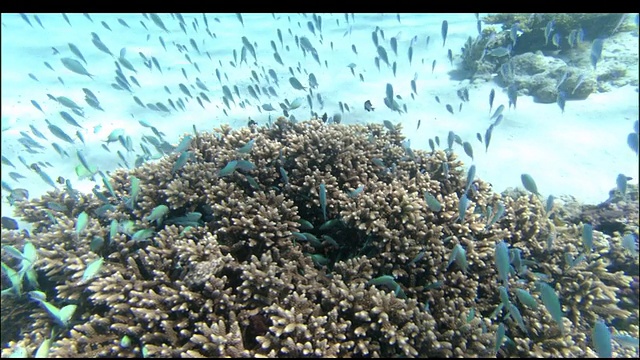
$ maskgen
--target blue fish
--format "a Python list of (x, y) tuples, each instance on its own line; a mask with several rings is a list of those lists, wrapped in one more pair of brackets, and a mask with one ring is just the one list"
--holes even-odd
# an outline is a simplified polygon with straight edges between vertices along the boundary
[(496, 244), (495, 251), (495, 260), (496, 268), (498, 272), (498, 278), (502, 281), (505, 288), (509, 287), (508, 286), (508, 280), (510, 264), (509, 259), (509, 252), (506, 243), (502, 240)]
[(593, 40), (590, 56), (591, 63), (595, 71), (598, 62), (601, 58), (602, 51), (603, 47), (603, 42), (604, 40), (600, 38)]
[(323, 218), (325, 222), (327, 221), (326, 208), (326, 187), (324, 183), (324, 182), (319, 185), (319, 199), (321, 207), (323, 214)]
[(458, 221), (463, 222), (465, 217), (467, 208), (468, 208), (469, 202), (468, 198), (467, 198), (466, 194), (463, 194), (460, 199), (459, 204), (459, 214)]
[(593, 328), (592, 333), (592, 342), (598, 356), (602, 358), (612, 358), (612, 353), (611, 334), (608, 327), (606, 325), (602, 320), (597, 320)]

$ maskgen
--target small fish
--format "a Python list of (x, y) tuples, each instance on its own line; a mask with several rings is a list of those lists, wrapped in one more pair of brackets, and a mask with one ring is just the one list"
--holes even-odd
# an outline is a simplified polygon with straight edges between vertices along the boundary
[(545, 41), (545, 45), (548, 45), (548, 42), (550, 38), (550, 36), (554, 28), (554, 20), (550, 20), (547, 24), (544, 31)]
[(432, 65), (431, 69), (432, 69), (431, 73), (433, 74), (436, 64), (436, 60), (434, 59), (432, 63)]
[(186, 164), (188, 160), (192, 159), (195, 155), (190, 151), (183, 151), (179, 156), (172, 167), (171, 172), (172, 174), (179, 170), (180, 169)]
[(636, 237), (631, 233), (624, 235), (621, 241), (621, 243), (622, 247), (626, 250), (634, 257), (638, 257), (638, 250), (636, 244)]
[(252, 139), (245, 144), (245, 145), (240, 148), (237, 149), (237, 153), (238, 152), (242, 154), (246, 154), (250, 153), (252, 148), (253, 148), (255, 141), (255, 139)]
[(438, 212), (441, 211), (442, 207), (441, 203), (437, 200), (435, 196), (428, 192), (425, 192), (425, 201), (430, 210), (434, 212)]
[(600, 358), (612, 358), (612, 352), (611, 333), (609, 329), (606, 325), (602, 320), (597, 320), (592, 330), (591, 338), (594, 348), (596, 352)]
[(93, 33), (92, 32), (93, 39), (92, 37), (92, 42), (99, 50), (112, 56), (114, 56), (113, 55), (108, 48), (100, 39), (97, 34)]
[(447, 268), (455, 261), (456, 265), (466, 274), (468, 270), (468, 263), (466, 257), (466, 252), (460, 244), (456, 244), (450, 255), (448, 263)]
[(491, 90), (489, 97), (490, 110), (489, 113), (491, 113), (495, 96), (495, 91), (496, 90), (492, 89)]
[(627, 143), (630, 149), (638, 155), (639, 151), (639, 141), (638, 134), (637, 132), (633, 132), (628, 134), (627, 139)]
[(562, 333), (564, 334), (564, 329), (562, 320), (564, 316), (560, 302), (558, 297), (556, 293), (552, 287), (544, 282), (536, 282), (536, 285), (541, 294), (541, 296), (543, 303), (555, 322), (557, 323)]
[(163, 219), (168, 214), (169, 210), (168, 206), (164, 205), (157, 205), (152, 211), (149, 215), (143, 218), (143, 220), (151, 222), (156, 220), (157, 225), (161, 227)]
[(72, 43), (68, 43), (68, 45), (71, 51), (86, 64), (88, 63), (80, 51), (77, 47), (77, 46)]
[(458, 209), (459, 211), (458, 221), (463, 222), (465, 217), (466, 213), (469, 203), (469, 201), (465, 193), (460, 197)]
[(564, 112), (566, 101), (566, 93), (563, 91), (559, 91), (557, 95), (557, 101), (556, 101), (559, 107), (561, 108), (563, 114)]
[(447, 38), (448, 28), (448, 24), (447, 20), (443, 20), (441, 28), (441, 34), (443, 41), (443, 46), (444, 48), (445, 44)]
[[(2, 216), (1, 219), (1, 224), (2, 228), (9, 230), (15, 230), (19, 229), (19, 226), (17, 221), (12, 218), (4, 216)], [(9, 247), (5, 247), (6, 250)], [(21, 252), (20, 255), (22, 256)]]
[(582, 232), (582, 236), (583, 244), (587, 253), (591, 253), (593, 246), (593, 227), (590, 223), (587, 223), (583, 224)]
[(466, 154), (471, 157), (472, 161), (474, 160), (473, 154), (473, 150), (471, 145), (469, 142), (465, 141), (464, 143), (463, 141), (463, 148)]
[(237, 165), (238, 161), (237, 160), (233, 160), (229, 162), (228, 161), (227, 165), (218, 172), (218, 176), (222, 177), (230, 175), (236, 170)]
[(498, 277), (503, 283), (503, 285), (506, 289), (508, 286), (509, 266), (510, 266), (508, 249), (506, 243), (502, 240), (496, 244), (495, 251), (495, 259), (496, 268), (498, 272)]
[(327, 220), (326, 210), (327, 200), (326, 187), (323, 181), (319, 186), (319, 199), (323, 215), (323, 218), (326, 223)]
[(150, 16), (152, 21), (160, 28), (166, 32), (169, 32), (161, 19), (158, 15), (159, 14), (151, 13), (148, 15)]
[(406, 295), (400, 286), (391, 275), (384, 275), (379, 277), (372, 279), (367, 282), (368, 285), (383, 286), (388, 288), (393, 291), (398, 298), (402, 299), (406, 299)]
[(372, 111), (376, 110), (375, 109), (372, 105), (371, 101), (370, 100), (366, 100), (364, 104), (364, 109), (369, 112)]
[(452, 51), (453, 50), (449, 49), (448, 48), (447, 57), (450, 62), (450, 65), (452, 65), (453, 57)]
[(290, 83), (294, 89), (299, 90), (306, 90), (306, 87), (303, 86), (296, 77), (290, 77), (289, 80)]
[(534, 180), (531, 175), (527, 174), (521, 174), (521, 179), (522, 183), (526, 190), (527, 190), (539, 196), (540, 196), (539, 192), (538, 191), (537, 186)]
[(585, 74), (581, 74), (578, 78), (578, 79), (575, 86), (574, 87), (571, 93), (573, 95), (575, 92), (580, 86), (584, 81), (585, 79)]
[(515, 110), (516, 107), (517, 97), (518, 96), (517, 92), (518, 90), (517, 86), (514, 82), (513, 84), (509, 85), (507, 89), (507, 91), (509, 102), (509, 110), (511, 107), (512, 104)]
[(635, 349), (637, 350), (639, 347), (639, 339), (635, 337), (629, 335), (621, 334), (616, 334), (612, 335), (612, 337), (619, 345), (623, 347)]
[(46, 120), (47, 124), (48, 124), (48, 128), (53, 135), (59, 138), (72, 144), (74, 144), (74, 140), (70, 137), (63, 131), (58, 127), (57, 126), (52, 124)]
[(492, 124), (487, 129), (485, 133), (484, 139), (485, 149), (485, 153), (486, 151), (487, 153), (490, 142), (494, 125)]
[(80, 233), (82, 233), (85, 229), (86, 228), (88, 223), (89, 217), (87, 213), (83, 211), (83, 212), (78, 215), (75, 228), (76, 238), (79, 239)]
[(604, 40), (602, 38), (598, 38), (593, 41), (591, 49), (590, 57), (591, 63), (595, 71), (598, 62), (601, 58)]
[(620, 194), (624, 197), (626, 196), (627, 184), (628, 177), (623, 174), (619, 174), (616, 179), (617, 189)]
[(93, 75), (88, 72), (81, 63), (74, 59), (68, 58), (64, 57), (66, 58), (61, 58), (61, 61), (66, 68), (71, 71), (81, 75), (85, 75), (91, 77), (89, 78), (93, 79)]
[(383, 46), (378, 46), (377, 49), (379, 59), (383, 61), (389, 68), (391, 65), (388, 59), (388, 57), (386, 51)]
[(552, 37), (552, 44), (557, 47), (560, 47), (561, 39), (561, 37), (559, 33), (555, 33)]
[(491, 119), (497, 118), (503, 111), (505, 107), (501, 104), (496, 110), (490, 118)]
[(102, 267), (104, 260), (105, 259), (101, 257), (89, 263), (84, 271), (80, 281), (85, 282), (91, 279), (97, 275), (100, 271)]
[(448, 112), (449, 111), (453, 116), (454, 112), (454, 111), (451, 105), (450, 104), (446, 104), (446, 108)]
[(515, 289), (516, 296), (520, 302), (528, 307), (533, 309), (536, 310), (538, 306), (538, 304), (531, 294), (527, 291), (523, 289), (519, 288)]

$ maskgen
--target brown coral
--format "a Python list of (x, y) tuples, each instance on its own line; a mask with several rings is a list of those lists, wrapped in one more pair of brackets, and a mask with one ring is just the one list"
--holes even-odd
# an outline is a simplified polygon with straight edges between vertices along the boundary
[[(585, 356), (591, 345), (583, 335), (598, 317), (612, 323), (630, 316), (632, 310), (618, 308), (620, 297), (629, 287), (629, 278), (620, 272), (609, 273), (603, 234), (596, 233), (596, 249), (584, 263), (568, 269), (563, 253), (580, 254), (580, 237), (576, 227), (558, 225), (556, 242), (549, 248), (546, 241), (552, 226), (542, 204), (535, 196), (502, 196), (492, 192), (490, 185), (477, 178), (466, 195), (470, 203), (464, 216), (459, 207), (466, 186), (462, 164), (452, 151), (415, 151), (408, 157), (399, 125), (391, 131), (379, 125), (326, 125), (318, 121), (294, 123), (280, 117), (271, 127), (233, 130), (228, 126), (195, 136), (189, 149), (194, 155), (182, 168), (174, 169), (176, 154), (130, 171), (116, 171), (111, 180), (115, 195), (104, 192), (111, 204), (104, 204), (92, 195), (52, 192), (40, 199), (17, 202), (17, 213), (35, 226), (30, 237), (2, 230), (2, 242), (20, 249), (30, 240), (39, 251), (35, 266), (48, 302), (59, 307), (72, 303), (79, 305), (68, 329), (62, 329), (51, 346), (52, 356), (254, 356), (495, 356), (495, 332), (502, 321), (511, 340), (498, 351), (505, 356)], [(3, 319), (15, 313), (25, 325), (18, 334), (7, 334), (3, 356), (22, 348), (30, 355), (51, 334), (51, 316), (39, 305), (17, 310), (15, 299), (2, 302)], [(527, 268), (519, 266), (509, 280), (509, 300), (519, 306), (527, 331), (523, 331), (512, 318), (505, 318), (506, 309), (489, 318), (501, 301), (494, 254), (495, 244), (504, 239), (521, 257)], [(565, 335), (561, 334), (535, 292), (536, 271), (551, 277), (565, 310)], [(531, 292), (539, 304), (538, 310), (521, 307), (513, 292), (517, 287)], [(97, 276), (83, 282), (82, 275), (90, 262), (102, 256), (105, 262)], [(234, 160), (248, 160), (256, 166), (221, 175), (219, 170)], [(164, 223), (146, 221), (145, 217), (161, 204), (170, 209)], [(466, 266), (449, 263), (451, 252), (458, 244), (465, 252)], [(489, 208), (495, 208), (504, 203), (506, 213), (489, 227)], [(79, 234), (74, 230), (79, 213), (90, 213), (89, 225)], [(138, 200), (128, 204), (135, 178), (141, 180)], [(443, 207), (433, 212), (424, 197), (429, 192)], [(326, 188), (326, 222), (321, 208), (320, 185)], [(3, 251), (3, 260), (15, 270), (19, 264)], [(249, 154), (237, 151), (251, 140), (255, 142)], [(395, 283), (392, 287), (373, 284), (392, 278)], [(62, 210), (51, 210), (50, 201), (66, 205)], [(90, 245), (95, 237), (105, 240), (101, 248)], [(358, 194), (351, 192), (363, 184), (364, 190)], [(152, 231), (146, 240), (139, 232)], [(625, 330), (638, 332), (633, 323)], [(11, 287), (4, 276), (3, 288)]]

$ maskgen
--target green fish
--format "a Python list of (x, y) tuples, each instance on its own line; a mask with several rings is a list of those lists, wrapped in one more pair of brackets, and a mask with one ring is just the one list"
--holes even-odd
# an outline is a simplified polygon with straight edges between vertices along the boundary
[(89, 217), (87, 213), (83, 211), (83, 212), (79, 214), (76, 222), (75, 233), (76, 231), (76, 236), (79, 240), (79, 237), (80, 233), (84, 231), (86, 228), (88, 223)]
[(527, 174), (523, 174), (522, 173), (521, 178), (522, 183), (526, 190), (527, 190), (539, 196), (540, 196), (535, 182), (531, 176), (531, 175)]
[(104, 260), (102, 257), (99, 258), (89, 263), (86, 268), (82, 275), (81, 282), (86, 282), (86, 281), (91, 279), (97, 275), (100, 271), (102, 267)]
[(169, 210), (168, 206), (164, 205), (160, 205), (156, 207), (155, 207), (149, 215), (142, 219), (150, 222), (153, 221), (156, 221), (158, 226), (162, 225), (163, 218), (168, 214)]
[(563, 314), (561, 305), (558, 297), (553, 288), (549, 285), (544, 282), (536, 282), (539, 291), (540, 291), (542, 300), (547, 310), (551, 315), (553, 319), (558, 325), (562, 333), (564, 334), (563, 319), (564, 314)]
[(230, 175), (236, 170), (237, 165), (238, 161), (237, 160), (233, 160), (229, 162), (228, 161), (227, 165), (218, 172), (218, 176), (222, 177)]

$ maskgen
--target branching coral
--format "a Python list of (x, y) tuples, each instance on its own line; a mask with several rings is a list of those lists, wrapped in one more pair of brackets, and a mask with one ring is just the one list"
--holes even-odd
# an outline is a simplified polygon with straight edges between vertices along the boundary
[[(3, 356), (22, 349), (32, 355), (55, 327), (51, 356), (260, 356), (493, 356), (497, 351), (504, 356), (585, 356), (592, 346), (584, 335), (598, 317), (616, 325), (638, 312), (619, 307), (620, 295), (633, 302), (628, 275), (608, 270), (609, 255), (624, 262), (616, 247), (607, 251), (604, 235), (596, 232), (594, 249), (582, 263), (567, 268), (564, 253), (577, 257), (583, 251), (578, 226), (556, 225), (556, 241), (549, 247), (547, 242), (552, 223), (538, 198), (527, 195), (505, 196), (493, 193), (489, 184), (477, 178), (468, 189), (462, 164), (452, 151), (407, 151), (399, 125), (393, 131), (380, 125), (326, 125), (318, 121), (295, 123), (280, 117), (271, 127), (233, 130), (227, 126), (192, 136), (190, 159), (181, 167), (173, 166), (180, 156), (172, 155), (130, 171), (119, 170), (110, 178), (113, 194), (104, 189), (109, 205), (91, 195), (52, 192), (39, 199), (16, 202), (16, 213), (34, 226), (30, 237), (16, 231), (2, 231), (2, 242), (20, 251), (28, 241), (37, 248), (38, 260), (34, 263), (42, 295), (30, 284), (2, 301), (3, 319), (21, 324), (18, 333), (3, 333)], [(562, 303), (564, 335), (542, 301), (535, 283), (546, 275)], [(20, 307), (19, 301), (44, 295), (47, 303), (60, 308), (71, 303), (78, 306), (67, 327), (56, 325), (45, 308), (34, 303)], [(500, 281), (495, 258), (496, 244), (503, 240), (510, 250), (513, 270), (508, 278)], [(517, 291), (526, 291), (538, 306), (531, 309), (517, 301)], [(504, 324), (509, 341), (500, 347), (495, 344), (499, 323)], [(3, 249), (3, 261), (10, 269), (19, 269), (19, 261)], [(104, 259), (97, 273), (87, 276), (88, 266), (100, 258)], [(147, 216), (163, 205), (166, 215), (154, 222)], [(16, 277), (3, 276), (3, 289), (11, 289)], [(86, 226), (77, 226), (82, 212), (90, 214)], [(625, 330), (637, 333), (637, 324), (626, 322)]]

